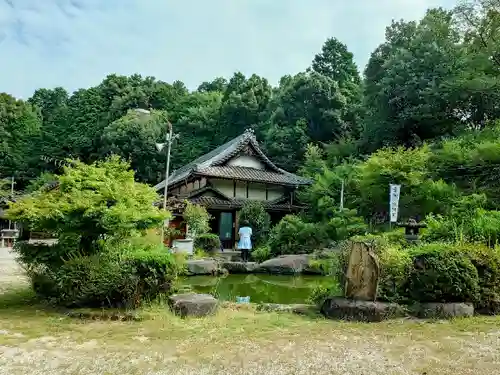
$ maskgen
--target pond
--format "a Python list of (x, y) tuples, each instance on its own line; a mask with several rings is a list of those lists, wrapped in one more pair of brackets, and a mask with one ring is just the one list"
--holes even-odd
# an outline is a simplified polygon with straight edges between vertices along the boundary
[(250, 297), (250, 302), (255, 303), (274, 303), (283, 304), (306, 303), (313, 288), (320, 285), (327, 286), (331, 286), (333, 282), (331, 277), (319, 276), (296, 276), (274, 275), (229, 275), (225, 277), (197, 276), (189, 277), (182, 279), (182, 285), (191, 288), (194, 292), (211, 294), (220, 300), (225, 301), (236, 301), (236, 297)]

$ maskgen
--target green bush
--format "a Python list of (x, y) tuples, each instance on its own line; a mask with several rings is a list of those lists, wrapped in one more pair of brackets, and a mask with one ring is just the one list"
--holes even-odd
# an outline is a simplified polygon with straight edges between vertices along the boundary
[(183, 212), (183, 217), (185, 221), (188, 226), (193, 238), (195, 238), (200, 235), (206, 234), (210, 229), (210, 221), (211, 217), (205, 207), (200, 205), (193, 204), (186, 200), (186, 205)]
[(412, 267), (412, 259), (408, 250), (393, 244), (389, 244), (377, 251), (380, 265), (380, 274), (377, 298), (382, 301), (397, 302), (403, 300), (406, 294), (404, 288)]
[(247, 201), (243, 206), (241, 210), (239, 219), (241, 223), (248, 220), (249, 225), (252, 229), (252, 240), (255, 248), (261, 245), (266, 241), (269, 234), (271, 220), (270, 216), (266, 211), (262, 203), (257, 201)]
[(169, 292), (173, 282), (182, 271), (183, 265), (170, 253), (157, 245), (156, 249), (147, 247), (134, 250), (125, 246), (121, 254), (114, 253), (106, 255), (100, 255), (77, 257), (64, 262), (59, 268), (50, 268), (43, 266), (32, 269), (29, 273), (34, 291), (42, 298), (52, 303), (68, 307), (126, 307), (135, 308), (145, 301), (152, 300), (160, 294)]
[(460, 250), (467, 253), (476, 269), (478, 273), (479, 281), (479, 293), (478, 297), (474, 302), (475, 309), (480, 313), (487, 314), (496, 314), (500, 313), (500, 247), (491, 248), (480, 244), (469, 244), (459, 246)]
[(264, 245), (258, 247), (251, 251), (251, 256), (252, 260), (258, 263), (261, 263), (267, 260), (272, 258), (271, 251), (268, 245)]
[(111, 259), (95, 255), (93, 256), (78, 257), (65, 262), (59, 269), (42, 268), (31, 273), (32, 286), (38, 296), (54, 304), (69, 307), (135, 307), (140, 301), (138, 284), (139, 280), (130, 267), (116, 259)]
[(367, 227), (362, 217), (357, 216), (357, 210), (344, 209), (340, 211), (336, 210), (330, 215), (328, 223), (326, 224), (326, 228), (329, 240), (336, 241), (345, 240), (353, 236), (366, 233)]
[(221, 242), (219, 236), (215, 234), (203, 234), (196, 237), (194, 241), (194, 248), (201, 249), (207, 253), (212, 254), (220, 250), (221, 246)]
[(318, 251), (313, 254), (313, 258), (310, 260), (308, 270), (318, 272), (324, 275), (335, 276), (335, 278), (338, 274), (338, 271), (341, 266), (340, 262), (342, 257), (340, 251)]
[(453, 245), (441, 243), (433, 243), (419, 246), (411, 250), (411, 253), (413, 265), (406, 283), (405, 288), (407, 298), (411, 301), (418, 302), (472, 302), (477, 301), (480, 297), (479, 279), (478, 272), (471, 260), (469, 254), (465, 252)]
[(269, 245), (272, 257), (287, 254), (304, 254), (311, 253), (325, 245), (326, 238), (324, 228), (320, 228), (319, 224), (306, 223), (297, 216), (291, 215), (286, 215), (271, 231), (269, 241)]
[(125, 269), (131, 268), (134, 274), (138, 279), (138, 289), (141, 299), (151, 300), (161, 293), (167, 293), (170, 289), (172, 283), (183, 270), (182, 266), (174, 256), (163, 248), (158, 248), (153, 251), (149, 251), (141, 249), (133, 253), (125, 255), (122, 259)]
[(313, 288), (309, 297), (308, 300), (309, 303), (317, 305), (319, 307), (321, 307), (325, 301), (327, 299), (331, 297), (338, 296), (342, 295), (342, 290), (340, 286), (337, 282), (332, 281), (332, 284), (327, 286), (325, 285), (319, 285)]

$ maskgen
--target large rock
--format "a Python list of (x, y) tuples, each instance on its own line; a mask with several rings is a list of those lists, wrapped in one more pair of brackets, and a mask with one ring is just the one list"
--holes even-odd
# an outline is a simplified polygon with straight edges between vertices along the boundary
[(311, 257), (310, 255), (284, 255), (279, 257), (267, 260), (259, 264), (255, 271), (260, 273), (281, 274), (295, 274), (302, 273), (307, 270), (309, 270), (309, 264)]
[(352, 242), (346, 275), (345, 297), (349, 299), (371, 301), (375, 301), (377, 293), (379, 278), (379, 262), (371, 247), (362, 242)]
[(200, 275), (217, 275), (223, 272), (218, 261), (214, 259), (196, 259), (194, 260), (188, 260), (186, 263), (187, 269), (187, 273), (189, 276)]
[(218, 302), (214, 297), (208, 294), (203, 294), (187, 293), (185, 294), (180, 294), (174, 295), (169, 298), (169, 304), (172, 311), (177, 315), (184, 317), (201, 317), (214, 314), (217, 310)]
[(403, 317), (407, 316), (405, 309), (400, 305), (393, 303), (376, 302), (370, 301), (352, 300), (341, 298), (328, 298), (321, 307), (322, 314), (328, 318), (352, 321), (374, 322), (378, 322), (389, 319)]
[(230, 274), (244, 274), (253, 273), (257, 267), (257, 263), (253, 262), (238, 262), (229, 261), (222, 263), (222, 268), (226, 269), (229, 273)]
[(425, 303), (413, 308), (419, 318), (440, 319), (449, 319), (457, 317), (470, 317), (474, 315), (474, 308), (472, 304), (464, 303)]

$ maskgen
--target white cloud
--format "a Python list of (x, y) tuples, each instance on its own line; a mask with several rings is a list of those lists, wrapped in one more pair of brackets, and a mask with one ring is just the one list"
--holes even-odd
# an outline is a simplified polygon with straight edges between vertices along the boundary
[(454, 0), (353, 0), (347, 1), (317, 0), (214, 0), (210, 1), (200, 0), (105, 0), (0, 0), (0, 91), (27, 98), (36, 88), (62, 86), (70, 90), (95, 85), (110, 73), (151, 75), (166, 81), (181, 80), (193, 89), (202, 81), (218, 76), (229, 76), (238, 69), (247, 74), (256, 73), (264, 76), (274, 83), (284, 74), (293, 74), (306, 68), (327, 37), (335, 36), (348, 45), (361, 67), (366, 63), (370, 53), (384, 38), (384, 30), (393, 18), (415, 19), (421, 17), (429, 6), (453, 6)]

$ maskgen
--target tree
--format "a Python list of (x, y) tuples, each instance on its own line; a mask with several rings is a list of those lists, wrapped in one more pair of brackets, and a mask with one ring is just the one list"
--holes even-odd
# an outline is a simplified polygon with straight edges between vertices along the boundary
[(80, 256), (84, 256), (98, 253), (101, 248), (101, 240), (118, 240), (125, 239), (150, 228), (159, 227), (167, 216), (152, 204), (159, 198), (153, 188), (134, 181), (134, 172), (129, 169), (130, 165), (114, 156), (106, 160), (88, 165), (78, 161), (71, 161), (72, 165), (64, 168), (64, 173), (57, 177), (58, 187), (52, 190), (42, 189), (26, 196), (11, 205), (7, 212), (7, 216), (10, 220), (24, 223), (32, 230), (54, 233), (62, 241), (76, 239)]
[(103, 131), (100, 145), (99, 158), (104, 158), (110, 154), (116, 154), (130, 161), (136, 177), (140, 181), (155, 184), (162, 178), (161, 173), (165, 160), (165, 155), (159, 153), (155, 146), (156, 143), (162, 142), (165, 137), (167, 118), (166, 113), (159, 111), (153, 111), (148, 117), (134, 111), (129, 111), (125, 116), (115, 121), (106, 127)]
[(269, 127), (265, 135), (264, 142), (264, 147), (268, 156), (279, 166), (289, 171), (296, 171), (302, 162), (304, 153), (307, 145), (308, 139), (306, 134), (307, 130), (307, 126), (304, 119), (302, 119), (297, 121), (294, 125), (290, 126), (278, 124), (274, 124)]
[(226, 79), (222, 77), (218, 77), (213, 80), (208, 82), (208, 81), (201, 83), (198, 87), (197, 91), (202, 92), (217, 92), (224, 93), (228, 85), (228, 83)]
[(449, 208), (458, 195), (455, 188), (441, 180), (433, 180), (431, 172), (431, 148), (425, 144), (423, 147), (412, 149), (405, 149), (401, 147), (396, 149), (382, 149), (374, 153), (364, 162), (357, 166), (355, 179), (357, 200), (354, 202), (363, 216), (375, 222), (387, 220), (389, 203), (389, 184), (401, 184), (401, 191), (399, 207), (400, 217), (405, 218), (416, 216), (423, 217), (430, 212), (443, 213)]
[(271, 221), (270, 215), (266, 211), (262, 203), (257, 201), (251, 202), (245, 202), (240, 212), (240, 222), (247, 221), (252, 229), (253, 234), (252, 239), (253, 237), (254, 247), (258, 247), (266, 241), (269, 233)]
[(260, 134), (259, 126), (264, 117), (271, 96), (272, 90), (267, 80), (254, 74), (248, 80), (242, 73), (236, 73), (230, 80), (224, 93), (221, 105), (219, 123), (219, 137), (225, 141), (233, 138), (241, 134), (248, 128), (252, 128), (256, 130), (258, 135)]
[(328, 38), (324, 44), (320, 53), (316, 54), (313, 60), (311, 68), (314, 71), (330, 78), (338, 83), (339, 87), (343, 88), (351, 85), (352, 84), (359, 85), (361, 81), (358, 70), (354, 61), (353, 54), (347, 50), (347, 46), (335, 38)]
[(172, 164), (173, 168), (178, 168), (192, 161), (198, 157), (212, 150), (224, 142), (225, 137), (219, 136), (220, 132), (219, 118), (221, 109), (222, 95), (220, 92), (211, 92), (203, 93), (195, 92), (183, 98), (180, 102), (179, 108), (176, 115), (177, 119), (175, 123), (173, 123), (174, 131), (180, 135), (175, 147), (172, 148)]
[(19, 178), (26, 178), (29, 171), (29, 164), (34, 155), (32, 139), (36, 139), (39, 135), (41, 124), (40, 114), (30, 104), (4, 93), (0, 93), (0, 177), (6, 177), (15, 176)]
[(462, 129), (459, 125), (461, 121), (453, 86), (459, 73), (466, 68), (464, 49), (460, 44), (460, 37), (453, 24), (451, 12), (440, 9), (428, 10), (426, 15), (416, 27), (412, 24), (398, 24), (396, 29), (403, 35), (397, 35), (395, 46), (385, 45), (380, 48), (386, 56), (380, 69), (376, 69), (374, 60), (369, 65), (372, 82), (367, 82), (367, 102), (370, 107), (368, 111), (369, 116), (364, 127), (365, 144), (370, 145), (371, 150), (384, 146), (402, 145), (409, 146), (419, 145), (423, 141), (454, 133)]
[(347, 101), (336, 82), (327, 77), (315, 72), (300, 73), (288, 79), (284, 80), (270, 105), (271, 110), (270, 121), (276, 124), (295, 124), (300, 120), (305, 120), (307, 127), (307, 134), (313, 142), (329, 141), (342, 136), (350, 131), (351, 125), (346, 120), (345, 115), (347, 111)]

